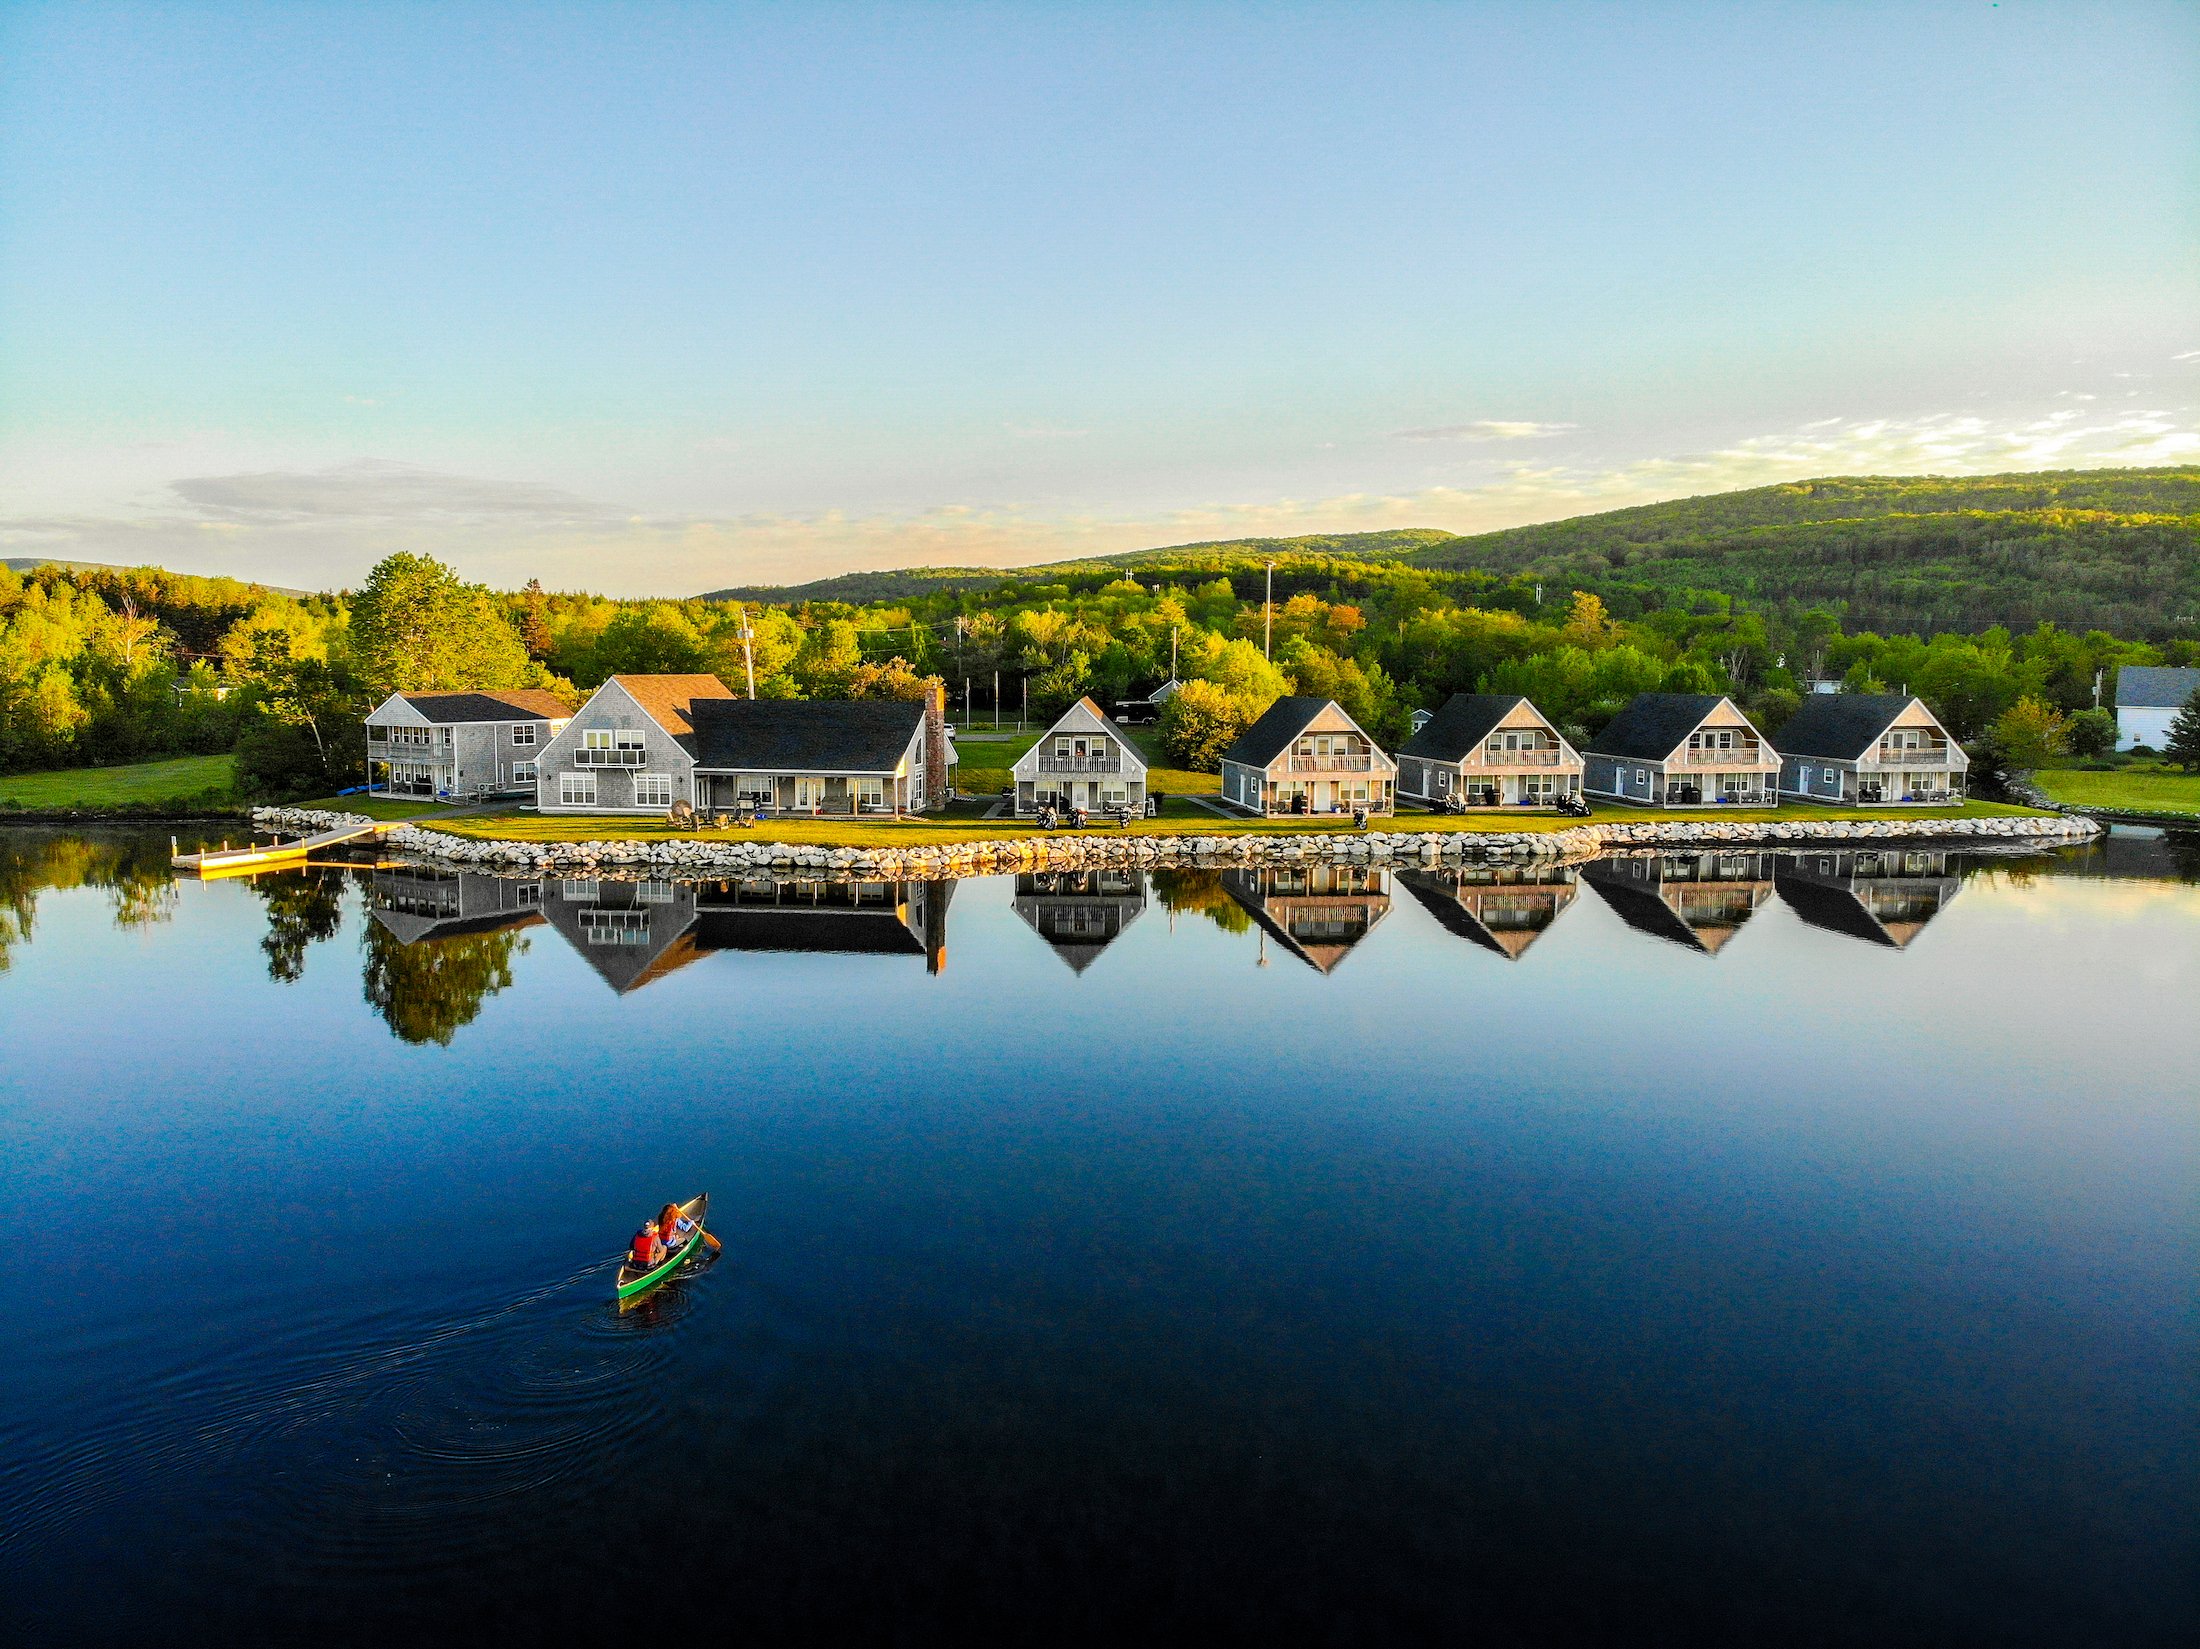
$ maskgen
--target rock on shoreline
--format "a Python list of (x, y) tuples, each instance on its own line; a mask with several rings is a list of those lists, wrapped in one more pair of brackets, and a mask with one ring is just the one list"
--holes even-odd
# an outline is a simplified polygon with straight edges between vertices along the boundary
[[(1915, 842), (2060, 845), (2089, 840), (2104, 828), (2091, 819), (2068, 815), (2026, 818), (1820, 820), (1595, 822), (1547, 832), (1356, 832), (1291, 836), (1067, 834), (890, 847), (854, 847), (737, 840), (600, 840), (539, 843), (457, 837), (409, 822), (386, 833), (386, 844), (407, 854), (491, 873), (542, 874), (580, 870), (724, 877), (763, 872), (790, 872), (858, 880), (932, 879), (1021, 871), (1133, 866), (1213, 867), (1321, 861), (1411, 866), (1508, 861), (1574, 862), (1632, 850)], [(252, 812), (259, 828), (304, 833), (370, 820), (346, 813), (264, 806)]]

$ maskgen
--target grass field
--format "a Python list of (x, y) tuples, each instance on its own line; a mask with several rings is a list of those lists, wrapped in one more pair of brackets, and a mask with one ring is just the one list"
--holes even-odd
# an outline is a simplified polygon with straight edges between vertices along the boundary
[(2189, 773), (2158, 762), (2133, 762), (2104, 772), (2067, 768), (2037, 770), (2032, 781), (2053, 800), (2070, 806), (2151, 813), (2200, 815), (2200, 773)]
[(400, 820), (422, 818), (439, 813), (448, 813), (450, 808), (432, 801), (350, 795), (326, 797), (286, 804), (302, 808), (347, 812), (379, 820)]
[[(863, 822), (821, 819), (770, 819), (750, 829), (681, 831), (659, 820), (550, 816), (511, 812), (474, 814), (422, 821), (455, 836), (528, 842), (677, 839), (778, 841), (801, 845), (917, 847), (963, 841), (1013, 840), (1045, 834), (1035, 824), (952, 815), (899, 821)], [(1629, 822), (1758, 822), (1777, 819), (1852, 820), (1894, 818), (1944, 819), (2033, 816), (2035, 809), (1975, 801), (1958, 808), (1884, 810), (1793, 807), (1776, 812), (1759, 810), (1663, 811), (1597, 807), (1592, 819)], [(1144, 836), (1331, 833), (1351, 830), (1349, 817), (1270, 820), (1227, 819), (1187, 802), (1175, 801), (1161, 820), (1134, 820), (1127, 833)], [(1556, 831), (1580, 822), (1549, 813), (1505, 810), (1462, 817), (1412, 813), (1374, 822), (1382, 830), (1443, 832)], [(1116, 828), (1095, 819), (1091, 832), (1105, 834)]]
[(57, 811), (128, 807), (203, 800), (210, 805), (229, 802), (234, 778), (234, 759), (228, 754), (178, 758), (124, 766), (70, 769), (0, 776), (0, 807)]

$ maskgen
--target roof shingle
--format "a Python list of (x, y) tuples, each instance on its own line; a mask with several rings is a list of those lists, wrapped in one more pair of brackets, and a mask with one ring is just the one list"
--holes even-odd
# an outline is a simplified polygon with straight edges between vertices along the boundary
[(2119, 670), (2115, 701), (2119, 708), (2180, 708), (2200, 691), (2200, 667), (2149, 667), (2127, 666)]
[(926, 716), (923, 703), (896, 700), (757, 700), (698, 698), (692, 706), (699, 768), (743, 772), (887, 773), (894, 771)]
[(611, 677), (662, 729), (678, 738), (692, 733), (691, 708), (696, 702), (731, 699), (731, 690), (713, 674), (622, 674)]
[(1880, 736), (1915, 700), (1907, 694), (1812, 694), (1771, 740), (1780, 753), (1853, 761), (1867, 754)]
[(1477, 750), (1486, 738), (1517, 706), (1529, 702), (1519, 695), (1489, 694), (1454, 694), (1401, 749), (1398, 754), (1445, 762), (1457, 762)]
[(1721, 694), (1646, 693), (1637, 695), (1586, 747), (1586, 752), (1655, 762), (1667, 759), (1724, 699)]
[(432, 724), (446, 724), (564, 719), (573, 713), (556, 695), (542, 688), (472, 692), (404, 693), (399, 697)]

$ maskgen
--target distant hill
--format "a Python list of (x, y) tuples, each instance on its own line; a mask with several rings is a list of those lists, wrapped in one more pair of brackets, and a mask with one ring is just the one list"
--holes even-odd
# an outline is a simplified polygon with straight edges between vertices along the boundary
[(791, 586), (740, 586), (709, 592), (702, 599), (791, 603), (807, 601), (886, 602), (955, 591), (991, 589), (1007, 583), (1045, 582), (1051, 575), (1084, 575), (1111, 568), (1128, 573), (1165, 569), (1196, 572), (1201, 565), (1269, 556), (1327, 555), (1386, 561), (1402, 560), (1451, 541), (1456, 535), (1437, 529), (1403, 529), (1365, 533), (1209, 541), (1012, 568), (917, 568), (851, 573)]
[(1199, 543), (1012, 569), (924, 568), (850, 574), (791, 587), (747, 587), (715, 592), (716, 597), (769, 601), (885, 602), (1114, 570), (1140, 577), (1196, 578), (1203, 564), (1321, 554), (1444, 571), (1476, 571), (1598, 591), (1621, 612), (1670, 603), (1696, 591), (1719, 592), (1759, 607), (1828, 605), (1844, 611), (1849, 628), (1888, 631), (1979, 630), (1998, 624), (2027, 629), (2045, 619), (2070, 629), (2152, 636), (2200, 614), (2200, 466), (2049, 472), (1970, 477), (1832, 477), (1647, 505), (1467, 537), (1433, 529)]
[(2043, 619), (2077, 630), (2097, 627), (2128, 635), (2152, 634), (2200, 610), (2200, 467), (2052, 472), (1976, 477), (1840, 477), (1672, 501), (1486, 534), (1449, 538), (1405, 559), (1432, 569), (1470, 569), (1661, 599), (1688, 590), (1715, 590), (1757, 605), (1840, 605), (1851, 629), (1902, 630), (2029, 628)]
[(116, 564), (55, 559), (48, 557), (0, 557), (0, 565), (18, 573), (30, 571), (41, 566), (55, 566), (71, 571), (109, 570), (116, 568)]

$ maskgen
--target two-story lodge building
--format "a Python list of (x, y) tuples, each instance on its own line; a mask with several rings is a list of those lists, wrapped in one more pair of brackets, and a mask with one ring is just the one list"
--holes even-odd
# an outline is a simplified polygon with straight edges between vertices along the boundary
[(1591, 796), (1648, 806), (1689, 807), (1720, 804), (1777, 807), (1781, 759), (1732, 701), (1721, 694), (1638, 694), (1584, 751), (1583, 791)]
[(1580, 790), (1583, 765), (1581, 757), (1540, 711), (1523, 696), (1496, 694), (1455, 694), (1419, 727), (1397, 754), (1399, 796), (1437, 807), (1454, 801), (1474, 806), (1549, 805)]
[(535, 792), (539, 755), (573, 714), (557, 696), (539, 688), (472, 692), (401, 692), (392, 694), (366, 716), (368, 793), (456, 802)]
[(1220, 765), (1221, 800), (1249, 812), (1270, 816), (1345, 813), (1363, 807), (1373, 815), (1393, 812), (1397, 765), (1343, 709), (1330, 699), (1295, 696), (1279, 699), (1224, 752)]

